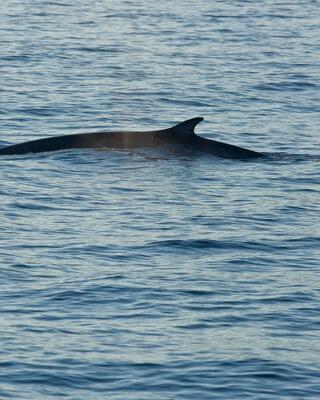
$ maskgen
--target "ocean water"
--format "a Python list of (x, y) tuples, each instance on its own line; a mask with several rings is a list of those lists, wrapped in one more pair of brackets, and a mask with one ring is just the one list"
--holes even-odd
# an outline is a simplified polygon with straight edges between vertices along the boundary
[(225, 160), (209, 156), (174, 155), (152, 151), (110, 151), (78, 150), (0, 158), (0, 396), (1, 400), (86, 399), (138, 400), (233, 399), (320, 399), (320, 387), (319, 170), (320, 164), (319, 99), (319, 0), (210, 1), (206, 0), (165, 1), (79, 0), (5, 0), (0, 5), (0, 146), (43, 137), (108, 129), (160, 129), (199, 115), (206, 119), (197, 129), (197, 134), (267, 153), (269, 158), (251, 162)]

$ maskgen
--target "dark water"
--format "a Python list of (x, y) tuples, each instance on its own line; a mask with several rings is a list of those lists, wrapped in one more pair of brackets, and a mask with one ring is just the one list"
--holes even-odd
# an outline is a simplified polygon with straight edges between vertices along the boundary
[(320, 161), (319, 108), (319, 1), (189, 1), (173, 2), (80, 0), (76, 1), (6, 0), (0, 4), (0, 140), (3, 145), (41, 137), (103, 129), (157, 129), (198, 115), (207, 118), (197, 131), (204, 136), (268, 153), (268, 160), (251, 162), (229, 161), (211, 157), (175, 156), (158, 152), (74, 151), (1, 158), (0, 269), (0, 399), (8, 399), (262, 399), (320, 399), (319, 172)]

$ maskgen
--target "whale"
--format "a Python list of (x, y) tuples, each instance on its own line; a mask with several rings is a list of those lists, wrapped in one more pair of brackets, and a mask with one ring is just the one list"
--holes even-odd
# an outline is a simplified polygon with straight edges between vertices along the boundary
[(28, 141), (22, 143), (5, 146), (0, 149), (0, 155), (20, 155), (30, 153), (50, 152), (63, 150), (76, 149), (122, 149), (131, 150), (140, 148), (181, 149), (186, 149), (190, 152), (195, 152), (206, 153), (218, 157), (233, 159), (252, 159), (264, 157), (262, 153), (222, 142), (209, 139), (196, 135), (194, 131), (196, 126), (203, 121), (203, 117), (196, 117), (180, 123), (170, 128), (150, 131), (104, 131), (56, 136)]

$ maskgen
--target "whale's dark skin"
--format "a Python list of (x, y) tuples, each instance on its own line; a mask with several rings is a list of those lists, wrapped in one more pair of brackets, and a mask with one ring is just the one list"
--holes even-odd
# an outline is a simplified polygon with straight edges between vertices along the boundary
[(0, 148), (0, 155), (18, 155), (30, 153), (49, 152), (76, 148), (77, 149), (99, 148), (120, 149), (153, 148), (170, 148), (182, 147), (192, 151), (197, 151), (214, 155), (214, 156), (233, 159), (252, 159), (265, 156), (261, 153), (236, 146), (216, 141), (203, 138), (195, 135), (194, 130), (195, 126), (203, 120), (203, 118), (194, 118), (183, 122), (171, 128), (153, 131), (137, 131), (128, 132), (124, 131), (114, 132), (99, 132), (59, 136), (29, 141), (20, 144), (12, 145)]

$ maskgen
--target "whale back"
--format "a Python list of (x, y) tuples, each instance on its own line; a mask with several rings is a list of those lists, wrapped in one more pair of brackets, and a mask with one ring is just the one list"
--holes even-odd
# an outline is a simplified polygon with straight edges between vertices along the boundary
[(158, 148), (167, 149), (173, 151), (187, 149), (193, 151), (199, 151), (203, 153), (208, 153), (219, 157), (230, 158), (239, 158), (243, 159), (254, 158), (263, 156), (263, 154), (235, 146), (197, 136), (194, 132), (196, 125), (203, 121), (203, 118), (197, 117), (182, 122), (170, 128), (152, 131), (140, 131), (98, 132), (68, 135), (58, 136), (34, 140), (14, 145), (11, 145), (0, 148), (0, 155), (13, 155), (31, 153), (48, 152), (75, 148), (82, 149), (94, 148), (125, 149), (150, 148)]

